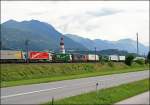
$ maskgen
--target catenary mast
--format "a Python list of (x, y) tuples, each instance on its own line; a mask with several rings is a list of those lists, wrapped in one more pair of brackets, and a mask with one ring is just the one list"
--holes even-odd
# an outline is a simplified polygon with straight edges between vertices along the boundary
[(139, 46), (138, 39), (139, 41), (138, 37), (138, 33), (136, 34), (137, 36), (137, 54), (139, 54)]

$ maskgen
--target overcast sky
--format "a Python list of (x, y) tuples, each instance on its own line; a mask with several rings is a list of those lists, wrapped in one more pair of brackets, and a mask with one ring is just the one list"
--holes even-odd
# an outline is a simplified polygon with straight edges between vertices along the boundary
[(140, 33), (139, 34), (139, 38), (140, 42), (146, 45), (150, 44), (149, 43), (149, 1), (20, 1), (22, 2), (16, 1), (1, 1), (1, 21), (2, 23), (10, 19), (13, 19), (18, 21), (29, 20), (34, 19), (49, 23), (50, 24), (56, 28), (59, 32), (66, 33), (75, 34), (84, 37), (92, 39), (100, 39), (114, 41), (125, 38), (130, 38), (134, 40), (136, 40), (136, 32)]

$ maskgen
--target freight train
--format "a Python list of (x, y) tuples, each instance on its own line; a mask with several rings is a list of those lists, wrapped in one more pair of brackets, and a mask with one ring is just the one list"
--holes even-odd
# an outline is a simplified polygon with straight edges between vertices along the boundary
[(22, 51), (18, 51), (6, 50), (2, 50), (0, 51), (1, 59), (0, 57), (1, 62), (28, 62), (26, 61), (33, 62), (82, 62), (95, 61), (99, 61), (99, 57), (98, 55), (90, 54), (80, 54), (74, 53), (76, 54), (64, 53), (66, 54), (60, 53), (56, 53), (44, 52), (34, 51), (30, 51), (27, 53), (26, 53)]
[(64, 63), (79, 62), (99, 62), (101, 58), (102, 57), (96, 54), (86, 54), (72, 53), (74, 54), (67, 53), (63, 54), (65, 53), (58, 53), (44, 52), (34, 51), (30, 51), (27, 53), (26, 53), (22, 51), (5, 50), (1, 50), (0, 53), (1, 56), (0, 61), (2, 63), (16, 63), (23, 62), (21, 63), (26, 62), (44, 62), (55, 63), (60, 62)]

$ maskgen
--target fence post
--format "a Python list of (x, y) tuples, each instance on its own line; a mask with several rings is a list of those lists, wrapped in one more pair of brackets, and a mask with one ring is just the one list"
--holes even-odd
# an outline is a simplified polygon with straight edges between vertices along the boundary
[(98, 81), (96, 84), (96, 92), (98, 89)]
[(96, 97), (98, 100), (98, 85), (99, 85), (97, 81), (96, 86)]
[(54, 97), (52, 97), (52, 105), (54, 105)]

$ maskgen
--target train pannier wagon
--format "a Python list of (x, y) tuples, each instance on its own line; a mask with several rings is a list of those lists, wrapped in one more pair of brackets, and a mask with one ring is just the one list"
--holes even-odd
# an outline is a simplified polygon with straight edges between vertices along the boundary
[(58, 54), (54, 54), (53, 58), (53, 62), (65, 62), (63, 63), (68, 62), (72, 62), (72, 58), (71, 54), (67, 53), (63, 54), (64, 53), (56, 53)]
[(72, 62), (87, 62), (87, 55), (83, 54), (74, 53), (76, 54), (72, 54)]
[(52, 54), (48, 52), (41, 52), (35, 51), (31, 51), (28, 53), (29, 57), (29, 61), (32, 62), (51, 62), (52, 60)]
[(88, 54), (87, 56), (88, 58), (89, 63), (90, 62), (99, 61), (99, 56), (94, 54)]
[(21, 51), (7, 50), (0, 50), (0, 62), (3, 63), (11, 63), (24, 62), (25, 60), (25, 58), (23, 52)]

